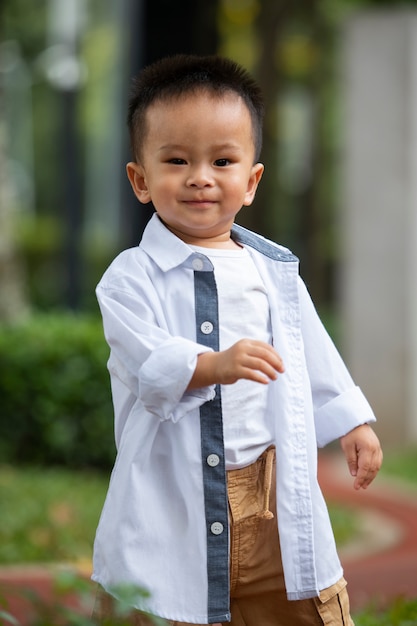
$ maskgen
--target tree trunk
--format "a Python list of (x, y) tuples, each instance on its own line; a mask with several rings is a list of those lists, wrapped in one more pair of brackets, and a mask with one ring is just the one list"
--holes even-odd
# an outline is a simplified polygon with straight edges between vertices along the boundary
[(26, 298), (24, 283), (24, 275), (22, 264), (19, 259), (15, 242), (15, 218), (13, 213), (14, 205), (12, 182), (8, 174), (6, 147), (7, 143), (6, 136), (6, 130), (0, 107), (0, 322), (8, 322), (15, 321), (26, 315), (28, 311), (28, 304)]

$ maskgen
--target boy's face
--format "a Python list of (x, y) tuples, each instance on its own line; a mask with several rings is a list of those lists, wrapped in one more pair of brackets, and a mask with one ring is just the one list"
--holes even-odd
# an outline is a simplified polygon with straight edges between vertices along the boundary
[(230, 230), (236, 215), (243, 205), (250, 205), (253, 199), (263, 171), (262, 163), (254, 164), (254, 145), (250, 113), (241, 98), (234, 94), (227, 94), (221, 98), (202, 92), (171, 101), (153, 103), (146, 113), (146, 136), (142, 148), (141, 163), (128, 163), (127, 168), (128, 176), (137, 197), (143, 204), (152, 201), (159, 216), (169, 229), (185, 242), (197, 245), (209, 245), (230, 240)]

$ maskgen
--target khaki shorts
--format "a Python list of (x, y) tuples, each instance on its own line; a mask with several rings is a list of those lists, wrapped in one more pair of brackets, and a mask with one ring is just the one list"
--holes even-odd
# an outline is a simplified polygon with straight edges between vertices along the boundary
[[(277, 528), (275, 473), (275, 449), (270, 448), (253, 464), (245, 468), (228, 472), (228, 489), (230, 516), (230, 572), (232, 621), (223, 624), (234, 626), (352, 626), (346, 582), (343, 578), (327, 589), (323, 590), (317, 598), (289, 602), (286, 595)], [(94, 616), (99, 623), (112, 615), (112, 599), (101, 590), (98, 594)], [(153, 626), (149, 618), (136, 611), (130, 618), (130, 624), (137, 626)], [(168, 626), (192, 626), (188, 623), (167, 621)]]

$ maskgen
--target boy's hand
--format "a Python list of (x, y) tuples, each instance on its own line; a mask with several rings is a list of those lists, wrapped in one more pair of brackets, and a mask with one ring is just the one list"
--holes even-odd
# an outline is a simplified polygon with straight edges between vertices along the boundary
[(355, 477), (354, 487), (357, 491), (361, 488), (366, 489), (373, 480), (381, 467), (383, 455), (378, 438), (372, 429), (367, 423), (352, 430), (344, 436), (340, 438), (341, 446), (346, 458), (351, 475)]
[(246, 379), (265, 384), (277, 378), (278, 374), (284, 372), (284, 366), (281, 358), (274, 348), (270, 345), (261, 341), (246, 339), (242, 339), (226, 350), (218, 352), (209, 352), (199, 355), (196, 369), (188, 387), (190, 389), (216, 384), (232, 384), (241, 379)]
[(283, 373), (284, 369), (282, 359), (271, 345), (260, 341), (247, 339), (242, 339), (236, 343), (227, 350), (217, 353), (217, 358), (215, 362), (215, 378), (219, 384), (232, 384), (240, 379), (246, 379), (265, 384), (277, 378), (278, 373)]

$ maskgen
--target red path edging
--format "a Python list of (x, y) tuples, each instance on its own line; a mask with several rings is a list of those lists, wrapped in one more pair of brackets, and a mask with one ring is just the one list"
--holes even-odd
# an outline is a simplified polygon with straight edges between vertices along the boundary
[[(81, 615), (90, 615), (93, 609), (95, 585), (91, 582), (91, 599), (79, 598), (75, 592), (57, 592), (55, 586), (58, 576), (63, 570), (70, 571), (73, 576), (88, 580), (90, 574), (83, 568), (79, 568), (75, 566), (45, 565), (38, 565), (6, 566), (0, 568), (0, 610), (6, 611), (16, 619), (20, 626), (28, 626), (34, 623), (35, 618), (39, 618), (39, 611), (50, 612), (50, 620), (58, 619), (57, 614), (62, 615), (62, 610), (64, 606)], [(56, 622), (51, 621), (51, 626)], [(61, 619), (58, 623), (63, 623)], [(4, 623), (0, 619), (0, 624)]]

